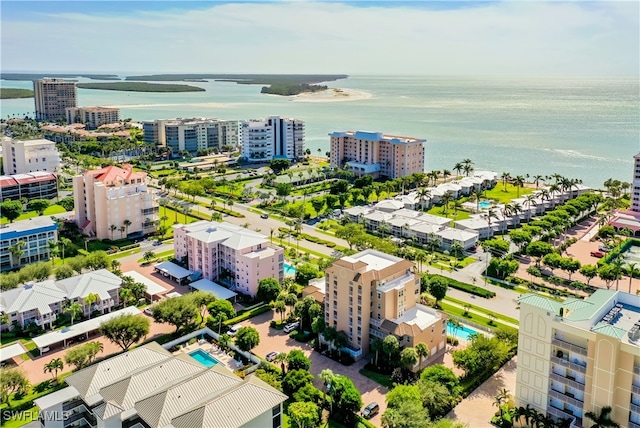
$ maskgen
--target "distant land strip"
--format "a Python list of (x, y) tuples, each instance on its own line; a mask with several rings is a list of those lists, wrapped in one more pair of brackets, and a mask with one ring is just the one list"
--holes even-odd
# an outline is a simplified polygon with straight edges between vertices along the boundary
[(34, 95), (34, 91), (30, 89), (8, 88), (0, 88), (0, 99), (11, 99), (28, 98), (32, 98)]
[(78, 83), (77, 88), (88, 89), (106, 90), (117, 91), (142, 92), (205, 92), (204, 88), (189, 85), (175, 84), (158, 84), (142, 82), (115, 82), (111, 83)]
[(0, 79), (5, 80), (19, 80), (17, 81), (40, 80), (46, 78), (62, 78), (69, 79), (82, 77), (97, 80), (122, 80), (117, 75), (107, 74), (82, 74), (46, 73), (42, 74), (24, 73), (0, 73)]
[(348, 78), (348, 75), (341, 74), (337, 75), (325, 75), (267, 74), (157, 74), (153, 75), (126, 76), (125, 80), (146, 81), (194, 81), (211, 80), (235, 82), (239, 84), (254, 84), (269, 85), (276, 84), (289, 85), (312, 84), (331, 81)]

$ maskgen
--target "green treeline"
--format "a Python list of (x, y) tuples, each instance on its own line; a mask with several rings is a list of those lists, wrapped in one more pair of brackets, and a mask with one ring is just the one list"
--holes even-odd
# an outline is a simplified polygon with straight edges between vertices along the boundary
[(0, 88), (0, 99), (6, 99), (29, 98), (33, 98), (34, 94), (33, 90), (29, 89), (9, 88)]
[(115, 82), (111, 83), (78, 83), (77, 88), (88, 89), (141, 92), (202, 92), (206, 89), (194, 86), (177, 84), (162, 84), (139, 82)]
[(283, 84), (301, 84), (305, 83), (310, 84), (332, 81), (347, 78), (349, 75), (306, 75), (248, 74), (158, 74), (151, 75), (127, 76), (125, 80), (132, 81), (179, 81), (214, 80), (235, 82), (239, 84), (260, 84), (264, 85)]
[(272, 94), (276, 95), (289, 96), (307, 92), (317, 92), (325, 90), (329, 88), (325, 85), (312, 85), (303, 83), (301, 84), (273, 84), (262, 88), (261, 93)]

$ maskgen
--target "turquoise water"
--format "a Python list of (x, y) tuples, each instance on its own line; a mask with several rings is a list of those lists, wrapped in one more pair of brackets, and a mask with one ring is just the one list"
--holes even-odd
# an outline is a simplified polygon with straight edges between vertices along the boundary
[(454, 330), (452, 326), (452, 324), (448, 323), (447, 328), (448, 335), (455, 336), (461, 339), (468, 340), (470, 336), (475, 334), (479, 334), (478, 332), (472, 329), (465, 326), (463, 326), (460, 328)]
[(200, 349), (198, 349), (188, 354), (196, 361), (206, 367), (210, 367), (214, 366), (220, 362), (206, 352)]
[(479, 201), (478, 207), (481, 209), (488, 208), (492, 206), (493, 204), (491, 202), (485, 201), (481, 201), (480, 203)]
[[(589, 186), (601, 186), (608, 177), (631, 182), (633, 170), (632, 156), (640, 151), (640, 84), (637, 78), (497, 79), (406, 76), (353, 76), (346, 79), (329, 82), (329, 86), (367, 92), (371, 98), (348, 101), (318, 102), (300, 102), (284, 97), (259, 94), (262, 85), (241, 85), (225, 82), (188, 83), (206, 88), (206, 92), (190, 93), (140, 93), (78, 89), (79, 105), (113, 105), (121, 107), (121, 117), (137, 120), (200, 116), (227, 119), (257, 118), (272, 115), (290, 116), (306, 120), (306, 145), (315, 155), (318, 148), (323, 155), (329, 148), (328, 133), (338, 130), (364, 130), (426, 138), (425, 167), (426, 171), (449, 169), (466, 157), (474, 160), (474, 168), (509, 172), (512, 176), (560, 173), (571, 178), (580, 178)], [(1, 116), (22, 115), (34, 111), (33, 99), (0, 100)], [(24, 81), (1, 81), (2, 87), (31, 88), (33, 83)]]
[(294, 266), (287, 264), (289, 263), (284, 263), (284, 273), (287, 274), (294, 274), (296, 273), (296, 269)]

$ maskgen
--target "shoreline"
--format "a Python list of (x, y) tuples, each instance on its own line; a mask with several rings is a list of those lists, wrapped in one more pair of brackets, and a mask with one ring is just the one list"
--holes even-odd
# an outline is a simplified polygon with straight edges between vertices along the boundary
[(339, 88), (329, 88), (325, 90), (317, 92), (307, 92), (291, 96), (289, 101), (298, 102), (336, 102), (355, 101), (369, 99), (373, 97), (373, 94), (363, 91), (351, 89)]

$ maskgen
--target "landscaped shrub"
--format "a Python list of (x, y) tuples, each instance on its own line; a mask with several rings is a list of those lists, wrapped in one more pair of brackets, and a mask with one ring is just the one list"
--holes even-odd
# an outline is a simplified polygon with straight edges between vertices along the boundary
[(456, 289), (475, 295), (486, 298), (491, 298), (495, 297), (495, 293), (489, 290), (469, 284), (468, 284), (436, 274), (424, 274), (427, 279), (439, 277), (446, 281), (449, 286)]
[(242, 312), (242, 313), (234, 318), (228, 320), (223, 322), (224, 325), (228, 326), (236, 324), (240, 322), (261, 314), (272, 310), (268, 304), (264, 304), (262, 305), (247, 311)]

